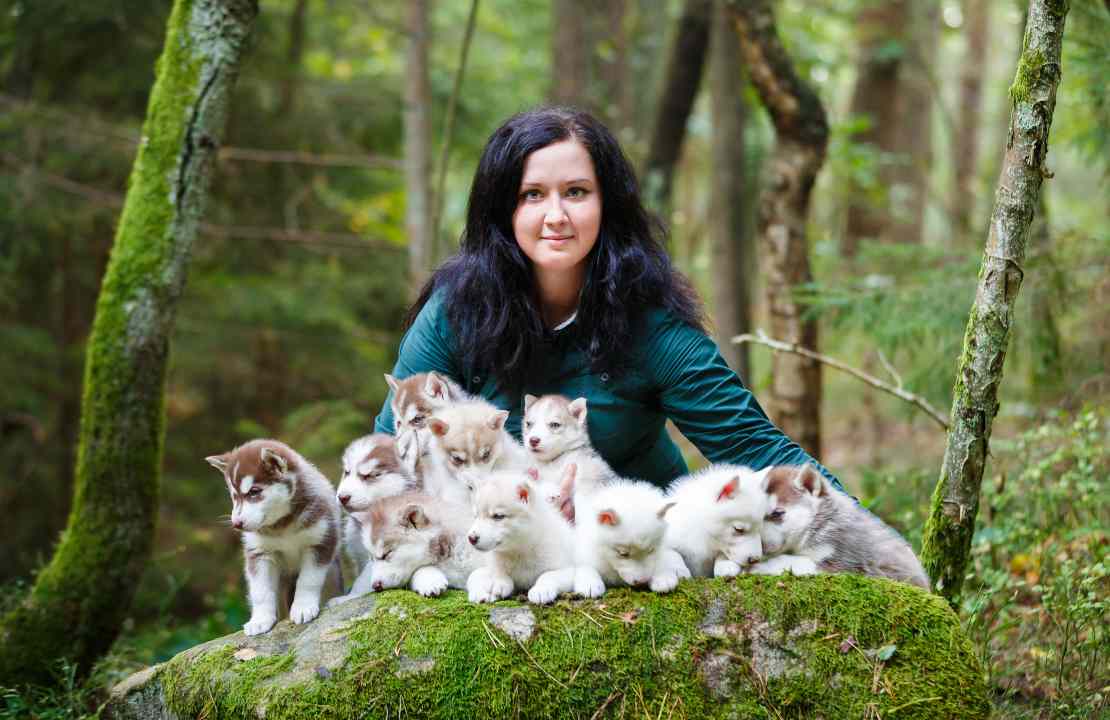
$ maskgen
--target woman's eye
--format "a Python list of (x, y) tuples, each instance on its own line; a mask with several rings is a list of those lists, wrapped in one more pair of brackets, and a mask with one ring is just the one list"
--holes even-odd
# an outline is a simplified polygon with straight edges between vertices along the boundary
[(566, 192), (566, 196), (570, 198), (580, 198), (586, 195), (587, 191), (583, 188), (579, 187), (572, 187)]
[(542, 193), (538, 190), (534, 189), (524, 191), (521, 195), (522, 200), (533, 200), (538, 199), (542, 197)]
[(557, 430), (561, 428), (561, 423), (557, 422), (551, 422), (549, 423), (549, 427), (552, 431)]

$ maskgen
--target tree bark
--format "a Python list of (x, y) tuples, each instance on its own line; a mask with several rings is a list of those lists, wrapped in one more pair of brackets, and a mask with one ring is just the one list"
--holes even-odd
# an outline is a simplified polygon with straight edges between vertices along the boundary
[[(805, 231), (811, 190), (824, 160), (828, 137), (828, 123), (818, 96), (799, 79), (777, 35), (773, 14), (766, 0), (750, 1), (728, 0), (727, 4), (740, 39), (742, 51), (750, 76), (775, 127), (776, 145), (768, 165), (769, 176), (759, 201), (759, 231), (766, 262), (764, 273), (772, 336), (814, 351), (818, 349), (817, 321), (803, 318), (804, 309), (793, 297), (795, 288), (812, 280)], [(772, 419), (815, 458), (821, 455), (820, 428), (821, 370), (818, 362), (801, 356), (777, 354), (772, 359), (773, 382), (767, 408)]]
[(745, 345), (731, 343), (730, 338), (751, 331), (751, 277), (756, 258), (751, 243), (748, 221), (751, 205), (745, 185), (745, 164), (744, 129), (747, 110), (743, 95), (746, 80), (738, 40), (722, 2), (715, 2), (710, 44), (709, 85), (713, 128), (710, 232), (713, 258), (713, 298), (718, 344), (726, 361), (745, 383), (750, 384), (749, 348)]
[(197, 228), (205, 203), (211, 170), (242, 52), (257, 12), (256, 0), (178, 0), (173, 8), (144, 127), (112, 253), (100, 293), (87, 352), (74, 500), (68, 526), (49, 565), (40, 573), (27, 599), (0, 620), (0, 685), (49, 681), (59, 659), (65, 658), (84, 673), (115, 640), (147, 560), (153, 539), (164, 431), (164, 389), (169, 339)]
[(1062, 296), (1065, 290), (1063, 278), (1053, 259), (1052, 237), (1045, 194), (1041, 192), (1036, 213), (1031, 225), (1029, 243), (1034, 265), (1042, 270), (1042, 278), (1030, 288), (1031, 329), (1029, 334), (1030, 364), (1029, 381), (1035, 397), (1042, 399), (1050, 396), (1059, 386), (1063, 373), (1059, 330), (1057, 325), (1054, 299)]
[[(868, 118), (868, 127), (855, 136), (856, 142), (871, 145), (879, 153), (892, 153), (896, 144), (899, 119), (897, 103), (900, 93), (900, 73), (907, 43), (906, 32), (909, 11), (908, 0), (892, 0), (870, 4), (861, 9), (857, 18), (857, 33), (860, 55), (856, 82), (853, 93), (850, 114)], [(876, 168), (878, 191), (863, 187), (855, 187), (851, 193), (857, 200), (849, 204), (841, 251), (844, 257), (855, 258), (861, 240), (885, 240), (890, 234), (889, 195), (890, 170), (886, 159), (880, 155)]]
[(958, 129), (953, 147), (954, 152), (953, 163), (955, 175), (951, 205), (954, 218), (955, 233), (960, 240), (970, 234), (975, 203), (978, 154), (978, 144), (982, 99), (982, 84), (986, 61), (990, 6), (989, 0), (965, 0), (966, 37), (966, 53), (960, 75), (960, 93)]
[(1017, 296), (1023, 279), (1026, 241), (1043, 179), (1049, 174), (1044, 164), (1061, 72), (1061, 47), (1068, 4), (1063, 0), (1031, 0), (1021, 56), (1011, 91), (1012, 106), (1009, 134), (976, 293), (965, 335), (964, 348), (956, 379), (946, 451), (924, 533), (922, 560), (936, 590), (954, 605), (958, 605), (978, 509), (980, 488), (988, 452), (992, 423), (999, 406), (997, 397)]
[(659, 97), (647, 157), (642, 176), (646, 205), (665, 220), (669, 219), (674, 174), (680, 156), (688, 120), (698, 91), (709, 41), (712, 0), (686, 0), (668, 58), (665, 77)]
[(305, 27), (305, 19), (307, 7), (307, 0), (296, 0), (289, 24), (289, 41), (286, 64), (284, 71), (285, 75), (281, 83), (281, 93), (279, 103), (279, 116), (283, 116), (292, 111), (298, 89), (304, 45)]
[(410, 292), (416, 297), (430, 273), (432, 252), (431, 215), (432, 210), (430, 178), (431, 157), (430, 140), (430, 119), (431, 95), (428, 71), (428, 0), (412, 0), (408, 5), (408, 43), (405, 74), (404, 121), (404, 159), (406, 194), (406, 230), (409, 246)]
[(586, 21), (589, 11), (582, 0), (555, 0), (552, 4), (552, 82), (549, 98), (553, 104), (586, 107), (585, 92), (589, 75), (589, 57), (592, 52), (588, 37)]

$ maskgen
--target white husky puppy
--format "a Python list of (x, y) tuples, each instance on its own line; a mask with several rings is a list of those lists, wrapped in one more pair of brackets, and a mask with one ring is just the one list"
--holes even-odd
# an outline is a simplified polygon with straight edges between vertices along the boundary
[(643, 482), (620, 480), (598, 490), (577, 506), (575, 593), (587, 597), (600, 597), (609, 586), (649, 587), (653, 591), (663, 593), (672, 591), (677, 585), (680, 577), (691, 577), (680, 555), (663, 545), (667, 526), (664, 517), (673, 504), (668, 502), (660, 489)]
[(458, 403), (439, 409), (427, 422), (432, 437), (428, 466), (424, 474), (425, 491), (454, 502), (469, 502), (470, 495), (466, 484), (461, 477), (463, 473), (482, 474), (496, 470), (523, 469), (528, 465), (523, 450), (503, 427), (509, 413), (481, 400), (476, 399)]
[(306, 623), (318, 616), (322, 592), (337, 553), (340, 524), (340, 510), (330, 483), (315, 467), (288, 446), (277, 441), (260, 439), (251, 441), (224, 454), (206, 457), (208, 463), (222, 472), (233, 502), (232, 525), (242, 532), (251, 616), (243, 628), (246, 635), (267, 633), (285, 611), (286, 588), (295, 577), (295, 590), (289, 616), (293, 623)]
[(517, 471), (495, 471), (486, 476), (476, 487), (474, 493), (474, 520), (468, 534), (469, 543), (486, 555), (486, 563), (471, 574), (467, 581), (468, 597), (473, 602), (493, 602), (511, 596), (514, 592), (527, 589), (529, 601), (538, 604), (551, 603), (562, 593), (572, 591), (574, 583), (574, 530), (550, 501), (539, 492), (535, 468), (526, 473)]
[(368, 590), (379, 591), (409, 584), (413, 590), (425, 596), (436, 596), (449, 587), (465, 588), (468, 576), (485, 560), (466, 539), (471, 519), (469, 507), (420, 493), (407, 493), (375, 501), (366, 512), (357, 513), (363, 524), (363, 537), (374, 558)]
[(558, 494), (559, 485), (568, 464), (577, 465), (576, 494), (584, 499), (603, 486), (617, 479), (617, 475), (591, 445), (587, 427), (587, 402), (585, 398), (569, 399), (560, 395), (547, 395), (540, 397), (525, 394), (522, 436), (525, 450), (539, 470), (541, 482), (552, 497)]
[(332, 599), (333, 604), (369, 591), (369, 553), (363, 541), (363, 528), (355, 514), (367, 510), (372, 502), (377, 499), (420, 490), (422, 485), (400, 461), (393, 436), (379, 433), (358, 438), (349, 444), (342, 456), (342, 477), (336, 492), (337, 500), (348, 513), (343, 520), (343, 535), (342, 554), (348, 558), (357, 576), (349, 596)]
[(761, 529), (765, 553), (778, 555), (750, 568), (752, 573), (775, 574), (788, 570), (796, 574), (850, 572), (889, 578), (928, 589), (930, 580), (909, 545), (898, 533), (860, 506), (847, 495), (834, 489), (814, 466), (778, 466), (772, 469), (767, 482), (768, 509)]
[(769, 470), (755, 471), (741, 466), (713, 465), (698, 472), (676, 479), (667, 490), (667, 498), (675, 504), (667, 513), (668, 531), (666, 543), (680, 554), (695, 577), (734, 576), (761, 559), (763, 552), (760, 531), (767, 505), (767, 486)]

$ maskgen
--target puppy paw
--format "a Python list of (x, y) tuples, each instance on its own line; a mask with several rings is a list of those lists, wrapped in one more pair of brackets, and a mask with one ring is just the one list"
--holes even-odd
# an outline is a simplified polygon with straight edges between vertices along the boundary
[(552, 603), (558, 597), (559, 593), (558, 588), (548, 583), (538, 582), (529, 590), (527, 596), (530, 603), (541, 605), (546, 605)]
[(248, 636), (253, 636), (262, 634), (267, 632), (276, 624), (277, 616), (270, 614), (265, 615), (254, 615), (243, 627), (244, 634)]
[(290, 611), (290, 620), (295, 624), (303, 624), (309, 622), (318, 616), (320, 610), (319, 603), (314, 601), (294, 601)]
[(677, 574), (672, 571), (666, 571), (651, 578), (650, 588), (653, 592), (660, 593), (668, 593), (674, 590), (677, 586), (679, 580)]
[(604, 582), (599, 573), (591, 567), (587, 569), (580, 569), (575, 573), (574, 586), (574, 593), (585, 598), (595, 598), (600, 597), (605, 594), (606, 588)]
[(414, 574), (411, 580), (411, 589), (425, 597), (432, 597), (440, 595), (448, 586), (448, 581), (442, 572), (433, 567), (425, 567), (417, 570)]
[(502, 576), (495, 576), (491, 578), (490, 587), (490, 594), (494, 601), (510, 597), (514, 594), (514, 583), (510, 578)]
[(741, 569), (740, 565), (725, 558), (718, 558), (714, 564), (714, 577), (734, 577), (741, 573)]

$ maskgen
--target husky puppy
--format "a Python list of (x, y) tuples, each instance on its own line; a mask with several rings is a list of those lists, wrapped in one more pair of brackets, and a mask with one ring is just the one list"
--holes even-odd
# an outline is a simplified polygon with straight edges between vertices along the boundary
[(587, 401), (584, 397), (572, 400), (560, 395), (547, 395), (540, 397), (525, 394), (522, 438), (526, 452), (539, 469), (541, 481), (554, 497), (567, 466), (572, 463), (577, 465), (576, 492), (586, 497), (605, 485), (617, 479), (617, 475), (592, 447), (587, 429)]
[(665, 516), (672, 506), (659, 489), (646, 483), (620, 480), (598, 490), (578, 507), (579, 514), (576, 526), (576, 570), (574, 584), (574, 593), (587, 597), (600, 597), (608, 586), (650, 587), (652, 591), (663, 593), (672, 591), (677, 585), (680, 577), (691, 577), (680, 555), (663, 545), (666, 532)]
[(468, 534), (469, 543), (486, 555), (486, 564), (475, 570), (467, 580), (468, 597), (473, 603), (493, 602), (511, 596), (515, 591), (528, 589), (528, 600), (537, 604), (551, 603), (562, 593), (572, 591), (574, 583), (574, 532), (555, 506), (540, 493), (537, 486), (538, 473), (532, 469), (526, 473), (515, 471), (495, 471), (486, 476), (474, 490), (474, 520)]
[(448, 587), (465, 588), (467, 577), (484, 561), (466, 538), (471, 519), (470, 507), (423, 494), (407, 493), (377, 500), (364, 512), (356, 513), (363, 521), (363, 536), (374, 558), (369, 589), (379, 591), (409, 584), (413, 590), (428, 597), (440, 594)]
[(347, 514), (343, 520), (343, 535), (342, 554), (349, 558), (357, 575), (350, 595), (333, 599), (329, 605), (369, 592), (369, 553), (362, 539), (362, 526), (354, 514), (367, 509), (374, 500), (407, 492), (415, 492), (421, 489), (420, 483), (400, 461), (393, 436), (379, 433), (358, 438), (349, 444), (342, 455), (342, 476), (335, 495)]
[(752, 567), (752, 573), (773, 574), (789, 569), (796, 574), (850, 572), (889, 578), (928, 589), (930, 584), (927, 575), (907, 542), (890, 527), (855, 503), (849, 496), (834, 489), (812, 465), (773, 467), (767, 481), (768, 508), (761, 534), (765, 553), (779, 555)]
[(251, 441), (224, 454), (206, 457), (207, 462), (222, 472), (233, 502), (232, 526), (241, 531), (245, 555), (245, 570), (252, 613), (244, 628), (245, 635), (257, 635), (269, 631), (286, 609), (283, 585), (295, 578), (295, 590), (289, 615), (293, 623), (306, 623), (318, 616), (323, 588), (336, 557), (340, 525), (340, 510), (330, 483), (319, 471), (293, 449), (278, 441), (260, 439)]
[(467, 473), (482, 475), (494, 470), (523, 469), (527, 463), (522, 449), (503, 427), (509, 414), (482, 400), (475, 399), (450, 405), (438, 410), (427, 422), (432, 438), (424, 479), (426, 492), (454, 502), (469, 503), (470, 496), (467, 486), (461, 475)]
[(668, 530), (666, 544), (680, 554), (695, 577), (736, 576), (742, 569), (759, 561), (763, 554), (760, 531), (767, 506), (767, 486), (769, 471), (753, 471), (745, 466), (711, 465), (696, 473), (677, 478), (668, 488), (667, 497), (673, 504), (667, 514)]
[(435, 411), (456, 402), (474, 399), (458, 385), (444, 376), (433, 371), (426, 373), (419, 373), (400, 380), (389, 374), (384, 376), (392, 392), (390, 405), (394, 418), (398, 454), (402, 461), (418, 479), (422, 476), (429, 447), (429, 434), (427, 428), (427, 421)]

